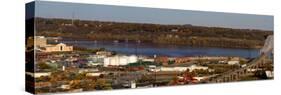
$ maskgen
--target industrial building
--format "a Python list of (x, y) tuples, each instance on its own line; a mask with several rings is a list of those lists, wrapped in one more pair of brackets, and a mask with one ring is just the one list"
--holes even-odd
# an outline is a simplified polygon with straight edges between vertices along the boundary
[(104, 65), (103, 63), (104, 67), (112, 66), (127, 65), (130, 63), (134, 63), (138, 61), (137, 58), (137, 56), (133, 55), (129, 56), (117, 55), (115, 56), (104, 58)]

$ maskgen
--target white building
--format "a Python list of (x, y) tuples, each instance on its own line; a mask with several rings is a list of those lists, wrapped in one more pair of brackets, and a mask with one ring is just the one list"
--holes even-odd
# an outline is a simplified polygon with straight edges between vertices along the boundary
[(92, 66), (97, 65), (103, 65), (104, 61), (104, 59), (107, 57), (104, 55), (90, 55), (92, 56), (88, 57), (88, 64), (90, 65), (94, 65)]
[(267, 77), (269, 78), (273, 78), (274, 76), (274, 75), (273, 71), (265, 71)]
[[(158, 68), (161, 69), (158, 71), (177, 71), (182, 72), (187, 70), (189, 68), (187, 67), (162, 67)], [(157, 71), (157, 70), (156, 69), (156, 71)]]
[(239, 60), (232, 60), (227, 62), (229, 63), (227, 64), (232, 65), (239, 65)]
[(98, 77), (103, 74), (106, 74), (103, 72), (89, 72), (91, 73), (87, 73), (86, 76), (91, 77)]
[(149, 62), (154, 62), (155, 61), (154, 58), (145, 58), (143, 59), (142, 60), (142, 61)]
[(133, 55), (129, 56), (125, 56), (117, 55), (115, 56), (104, 58), (104, 65), (103, 63), (104, 67), (111, 66), (127, 65), (130, 63), (133, 63), (137, 62), (137, 56)]
[(208, 70), (208, 67), (202, 66), (192, 65), (188, 67), (189, 71), (192, 72), (194, 70)]

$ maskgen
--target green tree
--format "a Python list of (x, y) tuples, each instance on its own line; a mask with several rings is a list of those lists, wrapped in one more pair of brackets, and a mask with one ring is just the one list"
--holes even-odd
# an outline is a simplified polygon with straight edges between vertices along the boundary
[(98, 79), (96, 82), (96, 87), (94, 87), (98, 90), (105, 90), (112, 89), (111, 84), (107, 83), (105, 79)]
[(51, 68), (48, 64), (44, 63), (39, 63), (38, 66), (39, 69), (51, 69)]

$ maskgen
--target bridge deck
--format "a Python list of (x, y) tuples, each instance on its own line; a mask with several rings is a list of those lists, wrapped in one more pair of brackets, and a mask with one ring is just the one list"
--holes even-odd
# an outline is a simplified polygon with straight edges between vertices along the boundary
[(238, 74), (239, 75), (238, 73), (242, 72), (248, 69), (249, 68), (250, 68), (257, 65), (266, 58), (266, 55), (262, 55), (258, 57), (253, 60), (247, 64), (248, 65), (242, 68), (237, 69), (237, 70), (225, 72), (225, 73), (212, 77), (211, 77), (207, 79), (202, 81), (203, 82), (216, 82), (217, 80), (221, 80), (225, 78), (229, 78), (229, 76), (236, 75)]

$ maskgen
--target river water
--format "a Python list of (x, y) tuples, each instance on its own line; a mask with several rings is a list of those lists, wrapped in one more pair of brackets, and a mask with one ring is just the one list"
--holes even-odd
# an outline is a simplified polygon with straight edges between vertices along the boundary
[(173, 56), (177, 57), (182, 56), (237, 56), (249, 58), (253, 58), (258, 56), (259, 54), (259, 50), (257, 49), (242, 49), (226, 48), (206, 47), (196, 47), (173, 45), (163, 45), (148, 43), (127, 42), (123, 42), (103, 41), (72, 41), (68, 40), (66, 41), (61, 41), (59, 42), (65, 43), (71, 45), (94, 49), (95, 48), (105, 48), (106, 50), (115, 51), (118, 53), (126, 54), (131, 55), (131, 54), (142, 55), (151, 56), (155, 55), (160, 56), (158, 55), (165, 56)]

